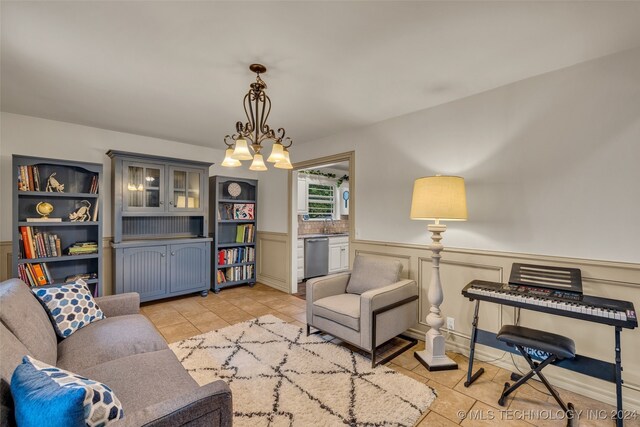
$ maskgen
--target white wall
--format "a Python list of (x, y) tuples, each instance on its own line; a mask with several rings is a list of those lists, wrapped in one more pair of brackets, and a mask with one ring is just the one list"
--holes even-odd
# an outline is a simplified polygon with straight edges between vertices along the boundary
[[(634, 262), (640, 262), (640, 253), (637, 249), (640, 235), (640, 49), (634, 49), (525, 80), (444, 105), (388, 120), (365, 128), (294, 146), (291, 150), (292, 161), (300, 161), (352, 150), (356, 150), (356, 239), (425, 244), (430, 242), (425, 222), (409, 220), (412, 186), (415, 178), (438, 173), (464, 176), (467, 185), (469, 222), (451, 223), (444, 237), (445, 246)], [(286, 192), (273, 192), (271, 203), (279, 208), (270, 212), (274, 216), (262, 228), (268, 231), (286, 231)], [(262, 185), (283, 185), (280, 175), (273, 177), (270, 172), (264, 176)]]
[(183, 143), (54, 121), (2, 112), (0, 118), (0, 241), (8, 241), (12, 239), (11, 230), (11, 207), (12, 187), (15, 183), (11, 171), (11, 154), (19, 154), (100, 163), (104, 165), (105, 211), (110, 213), (105, 216), (104, 237), (112, 237), (110, 192), (111, 184), (111, 159), (104, 154), (111, 149), (217, 163), (210, 170), (210, 175), (220, 175), (255, 178), (256, 174), (247, 170), (247, 167), (237, 168), (223, 168), (219, 166), (224, 156), (224, 150), (196, 146)]

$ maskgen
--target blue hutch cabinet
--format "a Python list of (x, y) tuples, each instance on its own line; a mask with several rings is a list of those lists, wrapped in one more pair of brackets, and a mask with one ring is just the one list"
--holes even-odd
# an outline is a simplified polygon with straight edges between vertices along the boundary
[(211, 279), (211, 238), (206, 237), (208, 229), (208, 173), (211, 163), (176, 159), (110, 150), (107, 154), (112, 158), (113, 218), (114, 240), (112, 244), (114, 259), (113, 277), (115, 293), (138, 292), (142, 302), (196, 292), (207, 295)]

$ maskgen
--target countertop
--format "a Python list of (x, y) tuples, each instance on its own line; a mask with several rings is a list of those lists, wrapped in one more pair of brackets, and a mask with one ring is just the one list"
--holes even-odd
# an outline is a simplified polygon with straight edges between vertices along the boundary
[(318, 234), (314, 234), (298, 235), (298, 239), (316, 238), (327, 237), (336, 237), (349, 236), (349, 234), (347, 233), (329, 233), (325, 234), (322, 233)]

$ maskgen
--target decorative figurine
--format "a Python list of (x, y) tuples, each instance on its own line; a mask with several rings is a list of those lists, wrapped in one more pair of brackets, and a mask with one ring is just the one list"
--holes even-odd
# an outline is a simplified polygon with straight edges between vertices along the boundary
[(46, 192), (53, 192), (54, 190), (58, 192), (64, 192), (64, 184), (59, 183), (54, 177), (56, 174), (56, 172), (53, 172), (48, 178), (46, 186)]
[(47, 220), (49, 219), (49, 215), (53, 212), (54, 208), (53, 207), (50, 203), (46, 202), (39, 202), (36, 206), (36, 212), (41, 215), (41, 220)]
[(91, 206), (90, 202), (86, 200), (81, 201), (82, 206), (75, 211), (69, 214), (69, 219), (73, 222), (82, 222), (89, 221), (90, 217), (89, 210)]

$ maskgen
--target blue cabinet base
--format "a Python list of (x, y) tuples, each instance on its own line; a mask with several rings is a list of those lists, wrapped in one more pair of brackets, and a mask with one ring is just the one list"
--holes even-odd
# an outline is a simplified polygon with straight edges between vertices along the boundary
[(145, 302), (193, 293), (199, 293), (205, 298), (208, 294), (210, 283), (210, 264), (211, 238), (187, 238), (181, 239), (124, 242), (118, 244), (112, 243), (114, 254), (114, 275), (115, 293), (134, 292), (139, 293), (141, 302)]

